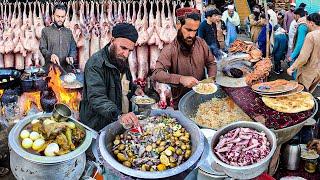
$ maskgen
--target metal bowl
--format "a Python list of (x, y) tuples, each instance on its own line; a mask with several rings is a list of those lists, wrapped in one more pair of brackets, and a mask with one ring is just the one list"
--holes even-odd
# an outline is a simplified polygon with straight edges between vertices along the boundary
[[(255, 122), (251, 122), (239, 121), (226, 126), (217, 131), (214, 135), (212, 139), (212, 146), (211, 148), (213, 156), (214, 161), (220, 165), (225, 173), (229, 176), (236, 179), (250, 179), (254, 178), (258, 176), (268, 169), (269, 163), (275, 151), (277, 146), (277, 142), (275, 134), (270, 130), (266, 127), (260, 123)], [(264, 131), (267, 137), (267, 138), (271, 145), (271, 149), (269, 154), (268, 154), (266, 158), (257, 163), (247, 166), (240, 167), (229, 165), (225, 163), (218, 158), (213, 151), (213, 149), (219, 141), (219, 137), (234, 129), (239, 127), (245, 127), (253, 129), (259, 131), (259, 132)]]
[(9, 134), (9, 144), (10, 148), (14, 151), (21, 157), (29, 161), (37, 163), (46, 164), (51, 164), (64, 162), (74, 158), (85, 152), (89, 147), (91, 143), (92, 139), (92, 133), (89, 132), (91, 131), (86, 130), (80, 125), (75, 121), (73, 121), (76, 125), (78, 127), (85, 130), (86, 134), (85, 138), (80, 146), (78, 147), (74, 150), (64, 155), (52, 157), (41, 156), (29, 153), (24, 149), (21, 147), (20, 132), (33, 120), (42, 117), (50, 117), (53, 115), (50, 113), (39, 113), (34, 115), (25, 118), (19, 121), (12, 129)]
[[(115, 169), (120, 172), (133, 177), (147, 179), (156, 179), (165, 178), (177, 175), (187, 170), (196, 164), (200, 158), (204, 150), (204, 137), (201, 132), (199, 128), (192, 122), (183, 116), (180, 112), (171, 110), (153, 110), (151, 113), (152, 116), (166, 114), (172, 117), (177, 119), (182, 126), (189, 132), (191, 136), (192, 154), (188, 160), (177, 167), (162, 171), (150, 172), (146, 172), (133, 169), (127, 167), (118, 162), (114, 157), (112, 151), (113, 141), (115, 136), (125, 131), (125, 130), (118, 121), (111, 124), (104, 128), (99, 136), (98, 140), (98, 153), (101, 155), (99, 160), (105, 164), (110, 165)], [(107, 169), (107, 165), (105, 165)]]
[[(131, 102), (135, 104), (140, 108), (145, 108), (143, 109), (150, 108), (151, 110), (151, 106), (155, 104), (156, 102), (154, 99), (147, 96), (134, 96), (131, 98)], [(137, 99), (149, 99), (152, 101), (148, 103), (140, 103), (136, 102), (139, 100)]]

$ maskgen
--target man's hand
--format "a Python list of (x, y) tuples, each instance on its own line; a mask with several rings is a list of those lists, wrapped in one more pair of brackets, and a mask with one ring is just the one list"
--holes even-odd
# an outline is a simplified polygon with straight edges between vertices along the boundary
[(191, 88), (199, 83), (199, 81), (195, 78), (191, 76), (181, 76), (180, 81), (180, 85), (181, 83), (184, 87)]
[(292, 66), (287, 69), (287, 73), (289, 76), (293, 76), (292, 75), (294, 71), (293, 67)]
[(289, 62), (292, 62), (292, 59), (289, 55), (288, 58), (287, 58)]
[(52, 53), (50, 61), (55, 64), (58, 64), (60, 67), (60, 63), (59, 58), (57, 55), (53, 54)]
[(309, 149), (315, 149), (319, 155), (320, 153), (320, 140), (318, 139), (313, 139), (312, 141), (308, 142), (307, 147)]
[(138, 87), (135, 92), (135, 95), (140, 96), (141, 96), (145, 95), (144, 91), (139, 87)]
[(139, 124), (138, 118), (134, 113), (130, 112), (126, 114), (122, 114), (120, 118), (119, 117), (120, 124), (122, 124), (126, 129), (127, 127), (127, 129), (132, 127), (134, 126), (138, 126)]
[(66, 61), (69, 65), (71, 65), (75, 62), (74, 61), (73, 57), (68, 57), (67, 56)]

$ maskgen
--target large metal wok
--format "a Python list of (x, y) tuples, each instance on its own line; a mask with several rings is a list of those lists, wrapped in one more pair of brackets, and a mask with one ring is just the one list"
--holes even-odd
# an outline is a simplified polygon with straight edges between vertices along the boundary
[[(21, 120), (14, 126), (10, 132), (8, 137), (10, 153), (10, 166), (13, 173), (16, 179), (46, 179), (50, 180), (63, 179), (79, 179), (85, 168), (86, 157), (85, 152), (89, 147), (92, 141), (92, 135), (90, 131), (86, 130), (86, 136), (81, 145), (76, 148), (75, 150), (64, 155), (51, 157), (37, 155), (30, 153), (21, 147), (21, 141), (19, 137), (20, 133), (23, 129), (26, 126), (33, 120), (42, 117), (50, 117), (53, 115), (50, 113), (43, 113), (42, 112), (29, 116), (28, 116)], [(80, 128), (84, 128), (73, 119), (73, 122)]]
[[(198, 108), (200, 104), (210, 100), (215, 97), (218, 98), (222, 98), (228, 96), (223, 90), (219, 87), (217, 92), (213, 94), (209, 95), (201, 95), (196, 93), (192, 90), (183, 96), (179, 103), (178, 107), (182, 114), (192, 121), (193, 121), (191, 118), (195, 117)], [(270, 129), (276, 134), (277, 140), (277, 144), (279, 145), (284, 143), (291, 139), (301, 130), (303, 126), (307, 121), (308, 119), (306, 119), (306, 120), (302, 122), (292, 126), (281, 129), (276, 129), (278, 130)], [(316, 99), (314, 99), (315, 103), (315, 106), (313, 110), (313, 114), (308, 118), (310, 119), (314, 117), (314, 116), (318, 110), (318, 105)], [(202, 125), (197, 124), (200, 126)]]
[(115, 136), (121, 133), (125, 130), (119, 122), (115, 122), (109, 125), (102, 130), (97, 140), (98, 148), (99, 159), (106, 167), (111, 166), (118, 171), (122, 173), (133, 177), (147, 179), (155, 179), (166, 178), (177, 175), (193, 167), (199, 160), (204, 150), (204, 137), (201, 132), (199, 128), (192, 122), (183, 116), (180, 112), (171, 110), (151, 110), (151, 116), (166, 114), (177, 119), (182, 126), (189, 132), (191, 136), (192, 150), (192, 154), (188, 160), (182, 164), (174, 168), (163, 171), (151, 172), (146, 172), (133, 169), (127, 167), (118, 162), (115, 158), (111, 150)]

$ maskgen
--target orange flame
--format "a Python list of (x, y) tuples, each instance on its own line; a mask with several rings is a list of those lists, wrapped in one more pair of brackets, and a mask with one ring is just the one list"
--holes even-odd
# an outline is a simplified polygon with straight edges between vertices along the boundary
[(75, 90), (69, 90), (65, 89), (62, 85), (62, 82), (60, 78), (61, 73), (59, 69), (56, 67), (51, 67), (49, 72), (48, 75), (50, 77), (50, 81), (48, 84), (49, 88), (50, 86), (55, 93), (55, 94), (59, 103), (63, 103), (67, 105), (74, 111), (78, 111), (78, 107), (81, 97), (79, 92)]
[(34, 104), (36, 105), (39, 110), (41, 110), (40, 95), (40, 91), (36, 92), (24, 92), (22, 96), (19, 99), (19, 104), (21, 109), (20, 110), (21, 115), (26, 115), (29, 111), (31, 109), (31, 105)]

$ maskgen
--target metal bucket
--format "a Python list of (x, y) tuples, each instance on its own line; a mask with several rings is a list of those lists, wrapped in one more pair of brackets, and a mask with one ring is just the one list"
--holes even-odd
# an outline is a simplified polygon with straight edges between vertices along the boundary
[[(10, 163), (10, 166), (15, 178), (23, 180), (24, 179), (43, 179), (47, 180), (68, 179), (79, 179), (85, 168), (86, 161), (86, 157), (85, 152), (89, 147), (91, 143), (92, 139), (92, 135), (90, 131), (86, 130), (86, 136), (83, 142), (78, 148), (71, 152), (67, 154), (59, 156), (51, 157), (41, 156), (30, 153), (23, 149), (20, 142), (19, 135), (23, 128), (27, 125), (33, 120), (40, 117), (49, 117), (52, 115), (48, 113), (39, 113), (34, 115), (26, 117), (18, 122), (12, 129), (9, 134)], [(77, 127), (83, 128), (75, 121), (74, 121)]]
[(174, 176), (184, 172), (193, 167), (197, 163), (201, 156), (204, 150), (204, 137), (199, 128), (195, 124), (184, 117), (180, 112), (171, 110), (154, 110), (150, 112), (152, 116), (159, 115), (167, 114), (171, 117), (176, 118), (183, 127), (189, 132), (191, 136), (192, 150), (192, 154), (188, 160), (180, 165), (174, 168), (163, 171), (150, 172), (146, 172), (133, 169), (127, 167), (118, 162), (115, 158), (111, 150), (113, 142), (115, 136), (121, 133), (125, 130), (119, 122), (115, 122), (109, 125), (103, 129), (99, 136), (98, 143), (98, 152), (101, 156), (99, 160), (105, 164), (111, 165), (115, 169), (120, 172), (133, 177), (147, 179), (155, 179), (166, 178)]

